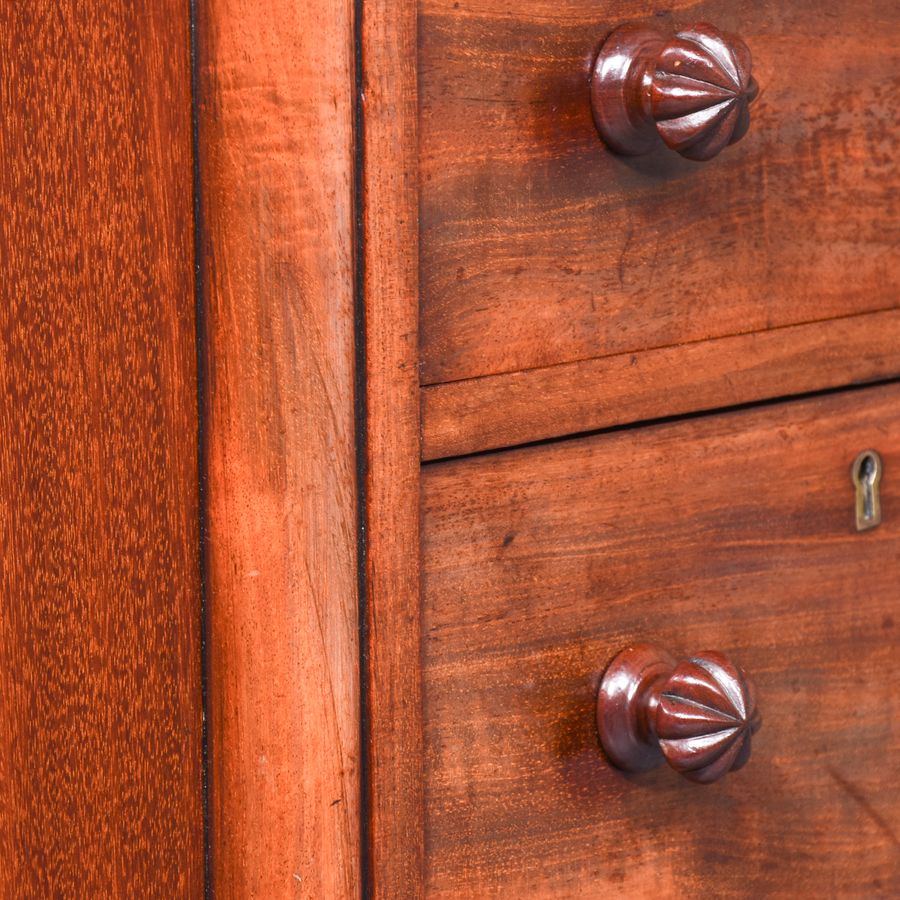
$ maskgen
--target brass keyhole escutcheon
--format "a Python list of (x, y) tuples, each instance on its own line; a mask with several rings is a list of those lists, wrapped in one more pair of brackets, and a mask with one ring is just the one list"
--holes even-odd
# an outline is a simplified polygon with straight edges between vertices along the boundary
[(858, 531), (865, 531), (877, 527), (882, 521), (880, 497), (880, 485), (883, 469), (882, 459), (876, 450), (865, 450), (859, 454), (853, 464), (851, 473), (856, 492), (856, 527)]

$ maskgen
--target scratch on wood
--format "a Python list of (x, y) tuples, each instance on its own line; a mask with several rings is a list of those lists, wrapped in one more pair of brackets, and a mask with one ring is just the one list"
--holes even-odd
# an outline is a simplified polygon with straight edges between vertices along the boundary
[(826, 769), (832, 778), (863, 810), (887, 837), (895, 847), (900, 847), (900, 842), (891, 825), (874, 808), (859, 788), (839, 774), (836, 770), (827, 765)]

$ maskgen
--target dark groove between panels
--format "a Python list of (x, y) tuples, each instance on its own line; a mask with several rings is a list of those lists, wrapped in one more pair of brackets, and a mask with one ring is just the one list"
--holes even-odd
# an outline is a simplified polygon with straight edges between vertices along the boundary
[(196, 359), (198, 432), (197, 436), (198, 506), (197, 534), (199, 551), (201, 698), (201, 761), (204, 865), (204, 897), (208, 900), (213, 897), (209, 787), (209, 670), (208, 647), (208, 582), (207, 479), (206, 456), (207, 441), (206, 404), (207, 385), (206, 372), (207, 348), (205, 302), (205, 282), (202, 261), (202, 210), (199, 125), (199, 68), (197, 42), (197, 0), (187, 0), (190, 23), (191, 118), (192, 127), (194, 248)]
[(363, 94), (364, 80), (363, 55), (363, 0), (354, 0), (353, 9), (354, 98), (353, 112), (354, 156), (353, 196), (354, 221), (354, 277), (353, 294), (354, 316), (354, 399), (357, 506), (357, 567), (359, 670), (360, 864), (361, 894), (363, 898), (372, 896), (371, 873), (369, 858), (369, 807), (370, 775), (369, 754), (370, 718), (367, 669), (369, 644), (367, 578), (368, 547), (367, 540), (367, 445), (368, 435), (366, 387), (367, 356), (366, 347), (364, 208), (365, 198), (365, 155)]

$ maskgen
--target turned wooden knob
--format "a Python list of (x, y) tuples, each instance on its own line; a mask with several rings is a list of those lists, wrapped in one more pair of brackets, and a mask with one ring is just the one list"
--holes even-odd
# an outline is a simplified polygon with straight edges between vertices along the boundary
[(687, 158), (701, 161), (710, 159), (745, 135), (750, 125), (749, 106), (759, 92), (751, 73), (751, 52), (740, 38), (724, 34), (709, 24), (697, 24), (670, 37), (650, 25), (627, 24), (615, 30), (603, 44), (592, 73), (592, 108), (597, 129), (609, 148), (624, 155), (640, 155), (651, 151), (660, 141)]
[(609, 759), (618, 767), (628, 771), (645, 771), (665, 762), (690, 780), (702, 783), (714, 782), (730, 771), (740, 768), (749, 760), (752, 736), (761, 725), (752, 684), (739, 668), (717, 651), (705, 651), (679, 663), (667, 653), (652, 645), (638, 645), (622, 651), (613, 659), (603, 676), (598, 694), (597, 721), (601, 744)]

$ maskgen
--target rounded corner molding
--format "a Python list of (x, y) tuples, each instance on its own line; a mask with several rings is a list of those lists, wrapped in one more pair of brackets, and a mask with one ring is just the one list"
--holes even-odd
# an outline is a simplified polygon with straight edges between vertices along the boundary
[(711, 783), (744, 766), (750, 757), (752, 736), (761, 726), (754, 687), (744, 673), (721, 653), (706, 650), (680, 662), (660, 648), (647, 644), (640, 644), (624, 650), (615, 656), (605, 671), (599, 688), (597, 704), (597, 724), (602, 747), (610, 761), (619, 768), (631, 772), (648, 771), (664, 762), (688, 779), (700, 783)]
[(682, 156), (695, 161), (707, 161), (744, 136), (750, 127), (750, 106), (760, 91), (752, 75), (751, 51), (740, 37), (725, 34), (709, 24), (699, 23), (668, 37), (653, 25), (627, 24), (615, 29), (603, 43), (591, 73), (591, 102), (595, 124), (605, 144), (616, 153), (635, 157), (647, 153), (661, 142)]

